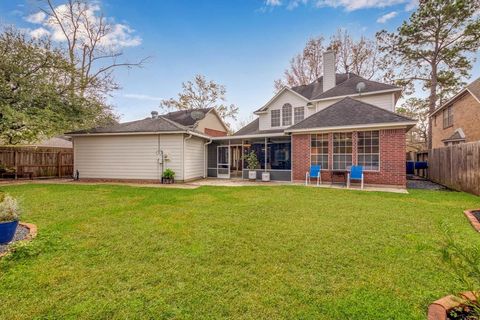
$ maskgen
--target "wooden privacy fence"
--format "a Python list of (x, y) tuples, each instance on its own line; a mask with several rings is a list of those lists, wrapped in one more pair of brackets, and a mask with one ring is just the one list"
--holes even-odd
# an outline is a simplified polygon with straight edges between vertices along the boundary
[(28, 176), (37, 177), (65, 177), (73, 175), (73, 150), (69, 148), (37, 147), (0, 147), (0, 164), (8, 168), (12, 168), (15, 170), (16, 174), (15, 178)]
[(430, 150), (428, 158), (429, 166), (429, 179), (443, 185), (455, 190), (467, 192), (480, 195), (480, 141)]

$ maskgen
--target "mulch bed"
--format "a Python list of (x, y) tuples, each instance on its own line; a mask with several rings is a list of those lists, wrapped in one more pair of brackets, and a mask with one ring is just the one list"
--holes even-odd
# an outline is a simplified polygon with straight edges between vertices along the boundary
[(480, 210), (472, 210), (471, 212), (474, 217), (476, 218), (479, 223), (480, 223)]
[(23, 240), (27, 238), (30, 232), (29, 228), (19, 224), (15, 233), (14, 238), (9, 244), (3, 245), (0, 244), (0, 255), (3, 253), (7, 252), (10, 245), (17, 241), (19, 241)]

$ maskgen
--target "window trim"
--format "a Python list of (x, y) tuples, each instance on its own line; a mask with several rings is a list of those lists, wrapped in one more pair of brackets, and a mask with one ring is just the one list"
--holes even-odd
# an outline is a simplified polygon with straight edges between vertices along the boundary
[[(327, 154), (326, 152), (327, 158), (327, 168), (324, 168), (322, 165), (321, 171), (330, 171), (334, 169), (330, 169), (330, 151), (329, 153), (330, 148), (330, 144), (329, 133), (313, 133), (311, 134), (310, 135), (310, 153), (309, 162), (310, 168), (312, 165), (312, 146), (311, 148), (312, 138), (313, 136), (322, 135), (326, 135), (327, 137)], [(319, 154), (317, 153), (314, 155), (324, 155), (324, 153)]]
[[(443, 125), (443, 129), (445, 129), (453, 126), (454, 125), (454, 121), (453, 116), (454, 118), (453, 111), (453, 107), (454, 106), (450, 105), (443, 110), (442, 115)], [(446, 119), (445, 116), (445, 115), (447, 115)], [(451, 112), (450, 113), (450, 114), (447, 113)], [(446, 123), (447, 121), (447, 125)]]
[[(356, 150), (356, 164), (359, 165), (359, 157), (360, 153), (358, 152), (359, 148), (358, 149), (359, 143), (359, 138), (358, 133), (363, 132), (370, 132), (377, 131), (378, 133), (378, 169), (374, 170), (368, 170), (364, 169), (364, 172), (380, 172), (381, 170), (381, 139), (380, 130), (366, 130), (364, 131), (358, 131), (357, 134), (356, 145), (357, 149)], [(362, 155), (367, 155), (366, 153), (362, 153)], [(372, 153), (369, 154), (372, 155)]]
[[(271, 110), (270, 115), (270, 125), (272, 128), (281, 127), (281, 110), (279, 109), (273, 109), (275, 110)], [(278, 112), (278, 125), (273, 125), (273, 114), (274, 112)]]
[[(296, 124), (304, 120), (305, 118), (305, 107), (303, 106), (293, 107), (293, 124)], [(302, 112), (302, 118), (300, 120), (296, 121), (296, 112), (297, 110), (301, 110)]]
[[(334, 159), (335, 155), (351, 155), (351, 162), (350, 166), (354, 166), (354, 156), (353, 158), (355, 144), (353, 142), (353, 136), (354, 132), (352, 131), (346, 131), (342, 132), (333, 132), (332, 141), (332, 164), (331, 171), (342, 171), (347, 170), (348, 166), (347, 164), (344, 169), (335, 169), (335, 161)], [(352, 150), (351, 153), (335, 153), (335, 134), (343, 134), (347, 135), (350, 134), (351, 138), (351, 146)]]
[[(293, 121), (293, 108), (291, 104), (290, 103), (286, 103), (282, 106), (281, 111), (281, 126), (283, 127), (287, 126), (291, 126)], [(285, 118), (285, 115), (287, 109), (289, 112), (289, 123), (285, 123), (286, 116)]]

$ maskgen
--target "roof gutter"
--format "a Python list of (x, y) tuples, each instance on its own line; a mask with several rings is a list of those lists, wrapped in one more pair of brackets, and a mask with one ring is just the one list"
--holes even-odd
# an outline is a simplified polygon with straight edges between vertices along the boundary
[(336, 99), (340, 99), (348, 97), (354, 97), (363, 96), (380, 94), (394, 92), (402, 91), (402, 89), (400, 88), (396, 88), (394, 89), (382, 90), (370, 92), (359, 93), (355, 94), (351, 94), (339, 96), (327, 97), (329, 98), (313, 99), (309, 101), (315, 102), (332, 100)]
[(353, 130), (364, 129), (368, 129), (377, 128), (375, 129), (384, 128), (397, 128), (412, 127), (416, 125), (416, 121), (404, 121), (406, 122), (386, 123), (364, 124), (343, 126), (325, 127), (310, 128), (300, 129), (286, 129), (285, 132), (288, 133), (299, 133), (312, 132), (325, 131), (329, 132), (332, 131)]
[(67, 134), (65, 135), (70, 137), (99, 136), (113, 136), (134, 135), (147, 135), (170, 134), (179, 134), (184, 133), (206, 139), (210, 139), (210, 137), (193, 131), (187, 130), (180, 130), (178, 131), (165, 131), (143, 132), (121, 132), (99, 133), (77, 133)]
[(285, 136), (285, 132), (280, 132), (276, 133), (256, 134), (246, 135), (230, 136), (212, 137), (212, 140), (217, 141), (227, 140), (244, 139), (257, 138), (272, 137), (276, 137)]

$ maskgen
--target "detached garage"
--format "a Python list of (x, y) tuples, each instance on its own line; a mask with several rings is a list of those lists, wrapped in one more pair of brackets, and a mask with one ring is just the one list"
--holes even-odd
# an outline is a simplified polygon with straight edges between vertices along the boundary
[[(79, 179), (100, 180), (122, 180), (158, 182), (161, 178), (164, 170), (168, 168), (174, 170), (176, 181), (187, 181), (206, 177), (206, 154), (207, 146), (211, 141), (210, 136), (195, 129), (210, 111), (205, 109), (200, 110), (186, 111), (195, 120), (193, 125), (185, 126), (153, 112), (151, 118), (105, 127), (67, 133), (72, 137), (74, 152), (74, 172), (78, 173)], [(222, 128), (215, 127), (217, 131)], [(213, 122), (209, 119), (209, 123)]]

